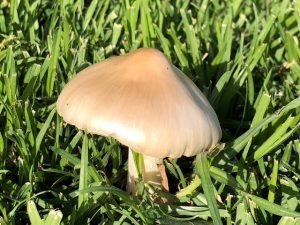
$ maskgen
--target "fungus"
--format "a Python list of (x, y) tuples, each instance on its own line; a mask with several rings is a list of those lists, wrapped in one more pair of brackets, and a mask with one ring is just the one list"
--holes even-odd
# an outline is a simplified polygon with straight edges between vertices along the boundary
[[(221, 131), (218, 119), (213, 109), (206, 98), (192, 81), (182, 72), (177, 68), (158, 50), (149, 48), (142, 48), (124, 55), (109, 58), (83, 70), (64, 87), (57, 101), (57, 110), (66, 122), (90, 133), (114, 138), (134, 151), (143, 154), (142, 175), (145, 182), (161, 185), (162, 181), (158, 165), (162, 163), (162, 159), (166, 157), (177, 158), (184, 156), (192, 156), (214, 147), (221, 137)], [(127, 188), (129, 192), (135, 193), (135, 180), (138, 175), (130, 152), (129, 154), (128, 165), (128, 179)]]

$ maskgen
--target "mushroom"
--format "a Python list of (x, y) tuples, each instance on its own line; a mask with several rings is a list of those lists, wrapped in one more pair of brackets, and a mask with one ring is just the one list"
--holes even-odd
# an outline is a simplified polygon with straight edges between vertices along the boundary
[[(112, 57), (83, 70), (64, 87), (57, 100), (57, 111), (67, 123), (74, 125), (78, 128), (91, 133), (114, 138), (134, 151), (143, 155), (142, 170), (142, 176), (145, 182), (162, 185), (161, 167), (163, 158), (167, 157), (176, 158), (183, 156), (192, 156), (214, 147), (221, 137), (221, 130), (217, 116), (206, 98), (192, 81), (169, 61), (161, 51), (150, 48), (142, 48), (124, 55)], [(128, 168), (128, 179), (127, 188), (129, 192), (136, 193), (135, 181), (138, 176), (131, 153), (129, 151)]]

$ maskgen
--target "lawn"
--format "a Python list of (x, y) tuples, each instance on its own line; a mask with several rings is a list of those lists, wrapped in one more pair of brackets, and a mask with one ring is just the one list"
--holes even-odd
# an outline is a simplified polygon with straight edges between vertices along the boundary
[[(300, 0), (256, 0), (204, 1), (196, 0), (85, 0), (0, 0), (0, 224), (6, 225), (23, 224), (43, 225), (90, 224), (165, 224), (228, 224), (246, 225), (257, 224), (300, 225), (300, 220), (300, 35)], [(113, 139), (89, 134), (65, 123), (56, 111), (56, 100), (66, 83), (83, 69), (114, 55), (121, 55), (141, 47), (152, 47), (160, 50), (201, 89), (217, 113), (222, 129), (222, 139), (213, 151), (195, 157), (174, 159), (164, 158), (170, 189), (169, 193), (157, 190), (157, 195), (167, 199), (166, 203), (152, 201), (151, 193), (154, 187), (138, 180), (139, 196), (129, 195), (126, 191), (127, 161), (128, 149)]]

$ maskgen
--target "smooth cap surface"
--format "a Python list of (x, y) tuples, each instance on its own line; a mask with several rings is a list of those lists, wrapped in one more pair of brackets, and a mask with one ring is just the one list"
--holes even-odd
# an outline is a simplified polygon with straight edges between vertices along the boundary
[(182, 72), (169, 62), (167, 58), (159, 51), (155, 49), (142, 48), (125, 55), (110, 58), (87, 68), (82, 71), (64, 87), (57, 101), (57, 110), (66, 122), (90, 133), (113, 137), (123, 144), (140, 153), (159, 158), (169, 157), (176, 158), (183, 155), (192, 156), (212, 147), (218, 142), (221, 136), (221, 131), (218, 119), (214, 111), (205, 97), (192, 81)]

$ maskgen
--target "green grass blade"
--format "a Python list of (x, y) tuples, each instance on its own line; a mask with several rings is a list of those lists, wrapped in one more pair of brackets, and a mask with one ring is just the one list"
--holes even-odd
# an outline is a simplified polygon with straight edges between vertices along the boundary
[[(289, 103), (285, 106), (280, 109), (277, 113), (269, 116), (262, 120), (243, 134), (239, 137), (237, 138), (231, 143), (218, 155), (214, 158), (213, 164), (216, 162), (224, 163), (227, 160), (229, 160), (241, 151), (247, 144), (250, 139), (254, 137), (257, 132), (264, 127), (282, 116), (286, 113), (296, 108), (300, 107), (300, 97), (299, 97)], [(295, 117), (292, 122), (293, 122), (297, 121), (298, 117)], [(256, 153), (256, 157), (261, 156), (261, 154)], [(292, 132), (296, 131), (296, 127), (290, 134), (287, 135), (290, 136)], [(281, 141), (283, 141), (284, 137), (281, 137)]]
[(60, 223), (62, 219), (63, 215), (62, 215), (61, 211), (51, 210), (50, 211), (47, 216), (47, 217), (44, 222), (44, 225), (60, 225)]
[(88, 26), (89, 25), (95, 11), (97, 6), (98, 3), (99, 5), (99, 1), (97, 0), (93, 0), (90, 4), (86, 13), (83, 23), (83, 31), (85, 31)]
[(115, 23), (113, 27), (113, 31), (111, 45), (112, 43), (112, 45), (114, 49), (116, 47), (120, 37), (122, 30), (122, 25), (120, 24)]
[(212, 182), (210, 178), (207, 157), (205, 153), (201, 153), (197, 158), (196, 161), (196, 165), (195, 163), (196, 170), (200, 177), (205, 196), (206, 197), (208, 206), (210, 210), (212, 219), (216, 225), (221, 225), (222, 223), (217, 204), (214, 192), (214, 188)]
[[(79, 191), (84, 189), (88, 187), (88, 140), (87, 135), (84, 135), (83, 138), (83, 142), (81, 154), (80, 172), (79, 183)], [(78, 207), (82, 206), (83, 203), (87, 200), (88, 196), (88, 194), (79, 192), (78, 201)]]
[(255, 115), (254, 116), (251, 125), (252, 126), (256, 124), (263, 119), (269, 105), (271, 100), (271, 96), (266, 93), (264, 93), (262, 94), (257, 106)]
[(53, 109), (48, 116), (47, 120), (46, 120), (38, 134), (36, 138), (36, 142), (34, 156), (37, 155), (37, 154), (40, 149), (41, 144), (46, 133), (48, 129), (49, 128), (54, 116), (56, 112), (56, 109)]
[(254, 195), (249, 194), (245, 192), (245, 195), (251, 199), (253, 201), (260, 207), (269, 212), (275, 215), (282, 216), (286, 216), (300, 218), (300, 213), (295, 211), (290, 210), (281, 206), (277, 204), (272, 203), (267, 200)]
[(80, 192), (84, 193), (97, 192), (108, 192), (117, 196), (124, 200), (124, 203), (125, 201), (127, 205), (128, 203), (132, 208), (141, 218), (145, 223), (146, 221), (146, 220), (145, 216), (141, 210), (140, 210), (136, 204), (137, 204), (137, 201), (131, 196), (126, 192), (119, 189), (115, 187), (106, 185), (107, 186), (102, 185), (104, 186), (90, 187), (85, 189), (80, 191)]
[(35, 203), (32, 201), (28, 201), (27, 206), (27, 211), (30, 221), (32, 225), (44, 225), (44, 220), (43, 222), (37, 210)]
[(60, 44), (62, 33), (61, 28), (58, 28), (56, 32), (54, 34), (54, 39), (51, 50), (51, 55), (50, 60), (48, 73), (46, 85), (46, 92), (48, 96), (52, 96), (54, 87), (56, 74), (56, 70), (58, 66), (58, 61), (60, 49)]
[(276, 188), (277, 184), (278, 174), (279, 165), (278, 160), (275, 159), (274, 162), (271, 178), (269, 186), (269, 190), (268, 199), (269, 202), (273, 203), (275, 199)]
[[(290, 136), (299, 128), (300, 124), (298, 123), (300, 119), (300, 115), (296, 117), (288, 117), (288, 119), (278, 127), (274, 133), (254, 152), (254, 160), (258, 160), (278, 146)], [(289, 131), (286, 131), (290, 128), (293, 128)]]

